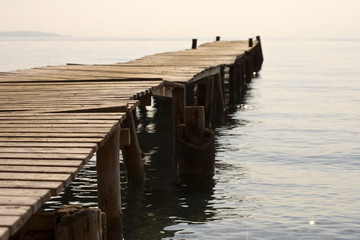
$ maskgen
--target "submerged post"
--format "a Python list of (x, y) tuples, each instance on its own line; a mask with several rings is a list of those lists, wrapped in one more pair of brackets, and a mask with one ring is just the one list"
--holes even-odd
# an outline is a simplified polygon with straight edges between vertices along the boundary
[(209, 129), (205, 128), (205, 112), (203, 106), (193, 106), (185, 108), (185, 124), (181, 124), (179, 127), (179, 148), (176, 154), (177, 160), (177, 166), (178, 176), (182, 179), (190, 177), (211, 177), (214, 173), (215, 158), (214, 139), (214, 133)]
[(123, 146), (121, 147), (124, 162), (125, 164), (128, 180), (134, 184), (139, 186), (144, 184), (145, 178), (145, 173), (141, 155), (141, 153), (138, 141), (137, 134), (133, 117), (133, 114), (131, 108), (128, 108), (126, 112), (127, 112), (127, 118), (123, 121), (121, 127), (130, 129), (130, 136), (131, 140), (129, 145)]
[(120, 126), (118, 123), (114, 131), (110, 137), (101, 148), (100, 147), (97, 153), (97, 162), (96, 162), (98, 182), (98, 205), (101, 210), (106, 213), (107, 231), (107, 240), (115, 240), (122, 239), (122, 222), (121, 199), (120, 172), (119, 157), (120, 135)]

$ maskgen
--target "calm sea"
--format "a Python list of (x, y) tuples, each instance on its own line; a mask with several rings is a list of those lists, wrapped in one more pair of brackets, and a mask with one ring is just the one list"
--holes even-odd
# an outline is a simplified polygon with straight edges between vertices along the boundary
[[(287, 40), (263, 39), (264, 64), (259, 76), (252, 81), (243, 103), (237, 110), (226, 115), (221, 124), (215, 124), (216, 140), (216, 174), (212, 182), (177, 183), (172, 162), (172, 150), (170, 117), (166, 109), (170, 103), (165, 101), (155, 101), (154, 106), (137, 111), (138, 132), (146, 168), (148, 183), (144, 189), (139, 189), (129, 184), (122, 183), (124, 234), (125, 240), (152, 239), (332, 239), (360, 239), (360, 233), (360, 97), (360, 40)], [(0, 41), (0, 71), (5, 71), (38, 66), (72, 63), (107, 63), (122, 62), (158, 52), (190, 48), (191, 40), (79, 40)], [(74, 204), (82, 202), (84, 206), (96, 206), (96, 170), (93, 160), (83, 174), (59, 197), (52, 199), (47, 205), (47, 210), (56, 208), (61, 204)]]

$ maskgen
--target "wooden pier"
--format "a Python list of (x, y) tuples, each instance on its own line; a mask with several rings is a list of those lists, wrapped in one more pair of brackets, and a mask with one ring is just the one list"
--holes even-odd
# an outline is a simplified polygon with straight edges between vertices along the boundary
[(256, 39), (246, 41), (216, 41), (196, 47), (193, 41), (193, 49), (157, 54), (124, 63), (105, 65), (78, 65), (50, 66), (0, 73), (0, 240), (5, 240), (16, 236), (31, 218), (51, 196), (55, 196), (67, 187), (93, 155), (97, 155), (98, 181), (98, 199), (100, 211), (106, 212), (108, 239), (118, 239), (121, 234), (121, 209), (119, 163), (119, 149), (123, 151), (124, 159), (129, 180), (142, 185), (145, 175), (132, 116), (133, 110), (138, 106), (151, 105), (151, 96), (173, 97), (174, 135), (179, 134), (178, 126), (185, 123), (185, 106), (203, 106), (206, 122), (210, 122), (213, 115), (239, 103), (249, 81), (260, 70), (263, 60), (260, 38)]

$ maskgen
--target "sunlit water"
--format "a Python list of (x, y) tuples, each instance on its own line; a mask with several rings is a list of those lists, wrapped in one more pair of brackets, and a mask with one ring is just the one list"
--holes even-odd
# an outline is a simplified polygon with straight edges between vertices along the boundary
[[(234, 112), (228, 114), (220, 124), (213, 124), (216, 135), (216, 174), (211, 182), (180, 183), (176, 181), (172, 155), (171, 118), (168, 109), (170, 103), (166, 101), (156, 101), (153, 107), (137, 110), (138, 132), (148, 179), (147, 185), (143, 190), (126, 183), (126, 176), (122, 171), (123, 188), (122, 195), (124, 230), (124, 239), (341, 239), (358, 239), (360, 235), (360, 156), (360, 41), (271, 40), (263, 39), (263, 48), (265, 61), (259, 77), (253, 80), (242, 105)], [(191, 41), (87, 41), (82, 42), (76, 41), (44, 42), (10, 42), (0, 41), (0, 71), (52, 64), (63, 64), (67, 62), (88, 63), (108, 63), (124, 61), (156, 52), (188, 48)], [(46, 209), (56, 208), (62, 204), (80, 204), (96, 208), (96, 168), (92, 160), (83, 174), (59, 197), (47, 203)]]

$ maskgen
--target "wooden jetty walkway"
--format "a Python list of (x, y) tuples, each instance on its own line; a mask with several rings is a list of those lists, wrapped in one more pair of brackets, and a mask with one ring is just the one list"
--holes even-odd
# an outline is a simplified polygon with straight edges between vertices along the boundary
[[(192, 104), (205, 106), (206, 118), (214, 111), (222, 111), (231, 104), (236, 104), (246, 84), (261, 67), (263, 61), (260, 38), (247, 41), (217, 41), (204, 44), (194, 49), (156, 54), (124, 63), (104, 65), (78, 65), (50, 66), (0, 73), (0, 240), (6, 240), (16, 235), (19, 231), (50, 197), (58, 195), (77, 175), (84, 165), (96, 152), (98, 173), (98, 194), (99, 208), (107, 214), (108, 233), (121, 234), (117, 229), (121, 219), (120, 191), (119, 168), (119, 148), (128, 148), (124, 158), (129, 177), (141, 182), (144, 176), (141, 172), (142, 163), (139, 159), (138, 147), (135, 128), (133, 124), (132, 111), (139, 105), (151, 105), (151, 95), (172, 97), (174, 89), (186, 89), (186, 96), (198, 96)], [(128, 173), (133, 169), (141, 173)], [(177, 124), (181, 123), (182, 119), (173, 121)], [(204, 97), (199, 96), (202, 89)]]

